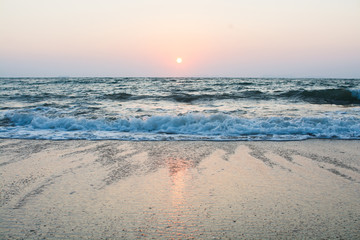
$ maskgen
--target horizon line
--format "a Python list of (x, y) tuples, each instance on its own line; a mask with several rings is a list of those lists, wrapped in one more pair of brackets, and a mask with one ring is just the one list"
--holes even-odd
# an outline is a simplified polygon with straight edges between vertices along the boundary
[(360, 77), (332, 77), (308, 76), (304, 77), (296, 76), (63, 76), (59, 75), (61, 76), (0, 76), (0, 79), (5, 78), (261, 78), (276, 79), (283, 78), (296, 79), (294, 78), (301, 79), (360, 79)]

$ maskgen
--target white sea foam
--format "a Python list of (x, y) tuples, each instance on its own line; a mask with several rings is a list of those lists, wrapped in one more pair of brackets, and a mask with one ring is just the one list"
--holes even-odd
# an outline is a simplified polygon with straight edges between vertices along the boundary
[(349, 116), (345, 113), (338, 112), (332, 116), (295, 118), (287, 117), (249, 118), (242, 118), (221, 114), (212, 115), (208, 116), (199, 114), (186, 114), (178, 116), (154, 116), (146, 118), (121, 118), (113, 120), (76, 118), (72, 117), (59, 117), (51, 118), (37, 115), (34, 113), (22, 114), (14, 112), (8, 112), (4, 116), (12, 127), (0, 127), (0, 138), (7, 138), (59, 139), (110, 139), (133, 140), (295, 140), (313, 138), (360, 139), (360, 117), (353, 116)]

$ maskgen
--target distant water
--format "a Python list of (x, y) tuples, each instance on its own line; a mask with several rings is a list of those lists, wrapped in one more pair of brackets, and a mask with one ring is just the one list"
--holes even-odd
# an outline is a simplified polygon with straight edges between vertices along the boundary
[(360, 139), (360, 79), (285, 79), (243, 78), (0, 78), (0, 138), (47, 139), (88, 139), (93, 140), (108, 139), (131, 140), (298, 140), (313, 138)]

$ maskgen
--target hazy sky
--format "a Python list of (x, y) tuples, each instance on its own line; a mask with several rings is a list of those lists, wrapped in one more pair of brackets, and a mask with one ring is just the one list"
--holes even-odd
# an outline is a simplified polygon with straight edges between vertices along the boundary
[[(360, 0), (176, 0), (9, 0), (0, 0), (0, 76), (200, 76), (269, 77), (360, 77)], [(180, 65), (176, 61), (177, 56), (184, 60)]]

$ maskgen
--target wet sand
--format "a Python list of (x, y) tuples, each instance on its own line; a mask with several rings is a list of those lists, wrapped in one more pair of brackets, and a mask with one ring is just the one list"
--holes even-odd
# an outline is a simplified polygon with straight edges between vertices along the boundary
[(61, 141), (13, 140), (1, 139), (0, 144), (0, 239), (181, 239), (337, 239), (360, 239), (360, 141), (330, 140), (313, 140), (289, 142), (137, 142), (115, 141)]

